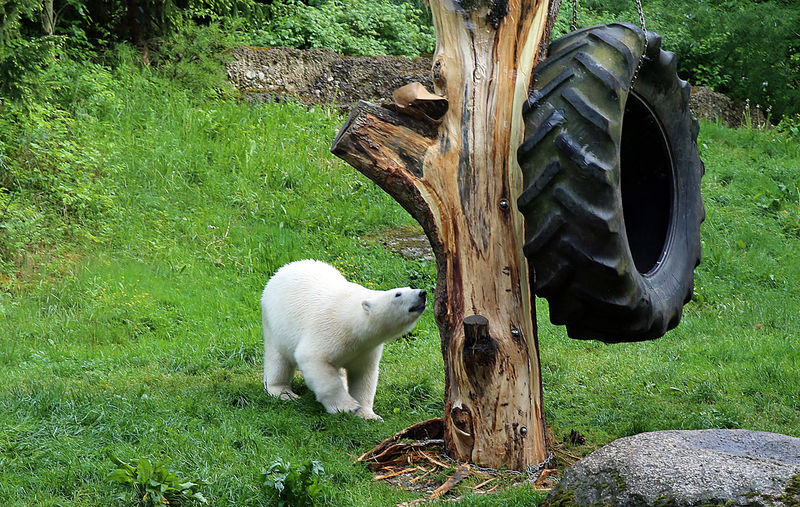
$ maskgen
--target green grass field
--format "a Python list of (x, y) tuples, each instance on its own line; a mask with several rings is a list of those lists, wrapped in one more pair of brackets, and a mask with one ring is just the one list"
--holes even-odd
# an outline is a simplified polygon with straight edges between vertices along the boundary
[[(314, 458), (324, 465), (327, 502), (334, 505), (391, 505), (420, 496), (373, 481), (371, 473), (353, 460), (378, 441), (418, 421), (442, 415), (443, 370), (438, 333), (429, 309), (412, 335), (386, 346), (375, 407), (385, 423), (367, 422), (346, 414), (327, 415), (299, 379), (294, 386), (302, 399), (290, 404), (266, 396), (261, 381), (260, 291), (273, 271), (290, 260), (313, 257), (337, 265), (350, 280), (380, 289), (410, 285), (434, 291), (434, 263), (404, 259), (366, 238), (414, 222), (389, 196), (327, 151), (343, 119), (333, 112), (290, 104), (252, 106), (239, 100), (199, 98), (144, 73), (121, 81), (112, 101), (85, 111), (78, 105), (68, 138), (81, 153), (92, 153), (91, 189), (110, 203), (87, 217), (60, 215), (71, 227), (47, 236), (9, 263), (0, 279), (0, 497), (6, 505), (104, 505), (129, 502), (133, 490), (105, 479), (114, 468), (108, 452), (127, 460), (145, 456), (165, 462), (187, 479), (206, 482), (198, 488), (214, 505), (269, 505), (270, 497), (259, 488), (259, 473), (278, 457), (295, 463)], [(618, 437), (658, 429), (745, 428), (800, 435), (800, 168), (800, 141), (774, 132), (729, 129), (703, 122), (699, 144), (707, 171), (702, 185), (708, 216), (702, 228), (703, 262), (696, 272), (696, 295), (678, 328), (654, 342), (615, 345), (569, 340), (562, 328), (548, 324), (546, 302), (538, 301), (546, 421), (559, 441), (575, 428), (587, 437), (586, 445), (566, 449), (581, 455)], [(479, 499), (460, 489), (463, 505), (528, 505), (542, 497), (527, 486)]]

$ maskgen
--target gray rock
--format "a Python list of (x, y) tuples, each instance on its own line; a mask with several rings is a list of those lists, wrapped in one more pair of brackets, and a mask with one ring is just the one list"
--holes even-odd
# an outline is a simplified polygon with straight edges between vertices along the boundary
[(599, 449), (571, 467), (547, 498), (545, 505), (675, 506), (756, 506), (761, 505), (800, 506), (800, 438), (773, 433), (745, 430), (713, 430), (657, 431), (619, 439)]

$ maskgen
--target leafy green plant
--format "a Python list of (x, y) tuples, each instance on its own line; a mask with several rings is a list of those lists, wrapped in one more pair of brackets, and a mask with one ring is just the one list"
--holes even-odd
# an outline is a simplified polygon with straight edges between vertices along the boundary
[(321, 502), (326, 496), (321, 482), (324, 472), (323, 466), (317, 461), (307, 461), (299, 466), (293, 466), (289, 463), (279, 458), (272, 462), (268, 469), (262, 471), (260, 483), (262, 488), (274, 497), (279, 507), (289, 506), (293, 507), (312, 506)]
[(155, 64), (159, 66), (162, 75), (181, 84), (194, 93), (224, 95), (234, 89), (227, 79), (224, 64), (232, 55), (224, 51), (243, 42), (237, 38), (237, 23), (229, 26), (214, 22), (204, 26), (188, 21), (182, 23), (171, 32), (159, 40), (158, 49), (153, 59)]
[(59, 45), (64, 41), (59, 37), (44, 37), (28, 38), (16, 37), (0, 47), (0, 97), (4, 100), (11, 99), (29, 104), (38, 101), (45, 101), (51, 97), (52, 83), (48, 80), (47, 71), (56, 61), (59, 50)]
[(783, 117), (776, 127), (778, 131), (786, 134), (794, 138), (798, 141), (800, 141), (800, 113), (791, 116), (789, 115)]
[(93, 242), (107, 233), (108, 220), (113, 213), (113, 190), (103, 180), (103, 175), (109, 167), (100, 151), (84, 142), (85, 137), (75, 129), (75, 119), (67, 112), (49, 104), (32, 104), (26, 107), (10, 103), (0, 107), (0, 217), (0, 271), (20, 263), (27, 253), (48, 245), (56, 245), (68, 238)]
[(203, 504), (208, 503), (206, 498), (196, 488), (203, 483), (200, 481), (194, 482), (177, 476), (175, 472), (166, 467), (164, 463), (151, 461), (144, 456), (127, 463), (118, 458), (111, 452), (107, 454), (117, 467), (108, 475), (107, 480), (123, 484), (128, 484), (134, 491), (135, 496), (133, 500), (140, 505), (150, 505), (177, 504), (188, 501), (197, 501)]
[[(748, 98), (765, 109), (771, 106), (776, 117), (797, 113), (800, 106), (800, 41), (794, 28), (800, 23), (800, 11), (786, 1), (724, 0), (655, 0), (645, 3), (644, 12), (648, 28), (663, 36), (664, 49), (678, 54), (678, 73), (694, 85), (706, 85), (740, 102)], [(588, 26), (587, 17), (603, 23), (623, 21), (639, 24), (638, 16), (633, 2), (627, 1), (586, 0), (579, 3), (579, 27)], [(565, 1), (559, 19), (570, 19), (572, 10)]]
[(434, 45), (433, 28), (422, 21), (424, 17), (422, 11), (410, 4), (404, 2), (357, 0), (344, 1), (332, 0), (317, 6), (306, 5), (298, 0), (277, 0), (271, 5), (272, 17), (266, 28), (254, 31), (252, 43), (269, 46), (288, 46), (302, 49), (317, 48), (326, 48), (348, 55), (374, 55), (389, 54), (413, 57), (432, 52)]

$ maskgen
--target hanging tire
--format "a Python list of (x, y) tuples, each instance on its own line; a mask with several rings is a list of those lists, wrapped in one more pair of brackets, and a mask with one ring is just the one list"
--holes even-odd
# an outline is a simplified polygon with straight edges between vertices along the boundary
[(693, 297), (693, 271), (700, 261), (699, 227), (705, 216), (699, 185), (704, 168), (697, 151), (698, 121), (689, 113), (689, 84), (678, 78), (675, 54), (661, 50), (661, 37), (647, 31), (647, 48), (638, 75), (634, 78), (645, 43), (645, 34), (634, 25), (616, 24), (589, 28), (566, 35), (551, 44), (548, 58), (534, 69), (533, 90), (524, 110), (525, 138), (517, 153), (523, 173), (523, 191), (517, 203), (525, 218), (525, 254), (534, 267), (533, 292), (549, 301), (551, 322), (566, 325), (569, 337), (614, 342), (647, 340), (660, 337), (679, 323), (683, 305)]

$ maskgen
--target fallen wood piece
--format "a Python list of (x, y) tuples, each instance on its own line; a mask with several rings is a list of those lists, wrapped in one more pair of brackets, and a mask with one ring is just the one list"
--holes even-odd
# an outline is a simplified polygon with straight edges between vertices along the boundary
[(376, 472), (397, 466), (407, 466), (408, 462), (405, 456), (401, 458), (385, 462), (368, 462), (367, 464)]
[(443, 468), (451, 468), (451, 466), (435, 459), (433, 458), (423, 451), (418, 451), (418, 453), (433, 464)]
[(534, 483), (535, 486), (541, 486), (550, 474), (551, 475), (557, 474), (558, 470), (556, 469), (546, 469), (542, 471), (540, 476)]
[(561, 454), (576, 461), (578, 461), (582, 458), (573, 455), (563, 450), (559, 449), (554, 449), (554, 453)]
[(444, 424), (442, 418), (433, 418), (413, 425), (382, 441), (372, 449), (366, 452), (359, 457), (357, 461), (362, 461), (371, 455), (376, 456), (380, 454), (390, 445), (403, 438), (413, 440), (442, 439), (444, 434)]
[(497, 479), (498, 478), (492, 477), (477, 485), (472, 488), (473, 490), (477, 490), (489, 483)]
[(422, 467), (418, 467), (426, 472), (414, 478), (409, 482), (414, 483), (415, 483), (428, 475), (432, 472), (436, 470), (436, 467), (433, 467), (429, 470)]
[(376, 476), (372, 479), (376, 481), (378, 480), (382, 480), (412, 472), (421, 469), (421, 467), (415, 467), (411, 468), (408, 468), (395, 471), (387, 474)]
[(470, 474), (470, 465), (465, 463), (458, 467), (453, 475), (449, 479), (433, 492), (429, 499), (433, 500), (437, 499), (442, 495), (454, 488), (458, 483)]
[(379, 454), (369, 459), (374, 461), (381, 462), (389, 458), (400, 454), (407, 453), (411, 450), (420, 449), (431, 446), (442, 446), (444, 442), (442, 439), (431, 439), (429, 440), (410, 442), (399, 442), (390, 445)]

